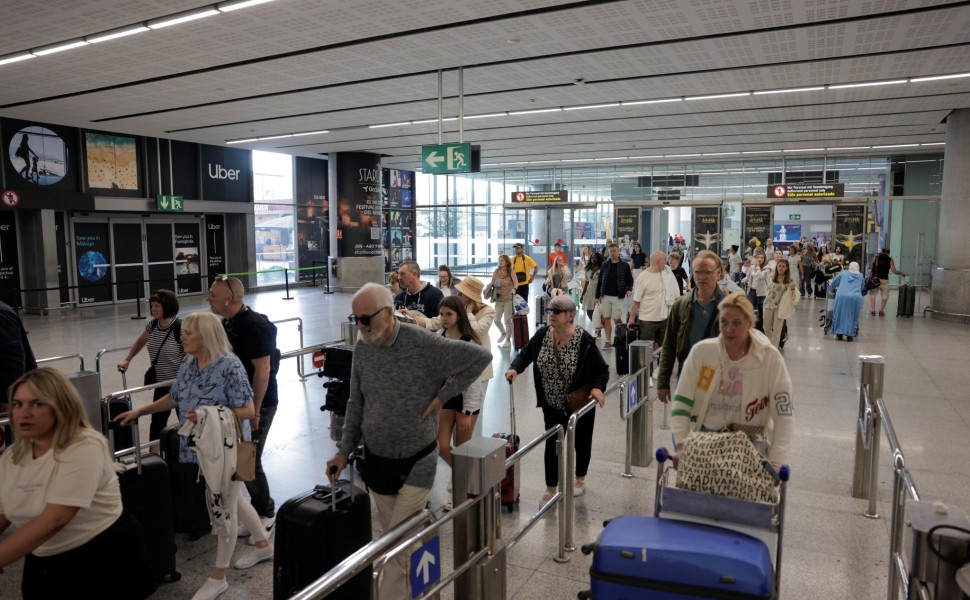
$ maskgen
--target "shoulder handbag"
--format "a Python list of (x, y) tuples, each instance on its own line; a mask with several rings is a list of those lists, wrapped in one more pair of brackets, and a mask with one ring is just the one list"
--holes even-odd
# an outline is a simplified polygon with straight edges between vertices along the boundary
[[(516, 271), (515, 275), (518, 282), (521, 283), (526, 282), (527, 276), (525, 272)], [(516, 257), (517, 261), (521, 260), (523, 264), (523, 270), (528, 269), (523, 257)]]
[(369, 489), (380, 495), (392, 495), (397, 494), (404, 484), (415, 464), (437, 448), (437, 439), (414, 455), (399, 459), (384, 457), (374, 453), (364, 444), (363, 460), (360, 467), (362, 478)]
[[(175, 328), (176, 323), (174, 322), (170, 325), (166, 334), (158, 348), (156, 354), (144, 376), (144, 385), (151, 385), (158, 382), (156, 368), (156, 364), (159, 358), (162, 349), (165, 343), (170, 336)], [(155, 327), (158, 327), (158, 323), (156, 319), (155, 323)]]
[(870, 276), (866, 279), (865, 286), (867, 290), (872, 290), (877, 288), (881, 285), (881, 281), (877, 274), (873, 271)]
[[(593, 384), (586, 384), (577, 389), (567, 393), (566, 409), (569, 414), (576, 412), (586, 405), (589, 401), (589, 397), (593, 388)], [(562, 371), (560, 357), (554, 336), (553, 341), (553, 352), (557, 368), (560, 378), (564, 379), (564, 375)]]
[(255, 480), (256, 476), (256, 466), (257, 450), (255, 442), (243, 440), (243, 428), (237, 414), (232, 408), (227, 408), (232, 412), (236, 426), (236, 446), (237, 454), (236, 469), (232, 480), (246, 482)]
[(686, 438), (679, 456), (676, 483), (678, 488), (711, 495), (765, 503), (777, 502), (773, 476), (766, 467), (767, 460), (762, 457), (746, 433), (742, 431), (696, 432)]

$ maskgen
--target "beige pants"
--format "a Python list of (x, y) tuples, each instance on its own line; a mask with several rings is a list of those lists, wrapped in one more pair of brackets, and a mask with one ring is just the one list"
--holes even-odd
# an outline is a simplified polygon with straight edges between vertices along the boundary
[(780, 340), (783, 328), (784, 320), (776, 317), (777, 313), (777, 308), (769, 308), (766, 304), (763, 309), (763, 319), (764, 333), (771, 341), (774, 346), (778, 347), (780, 344)]
[[(382, 532), (386, 532), (391, 528), (425, 507), (431, 494), (431, 490), (405, 484), (397, 495), (382, 495), (371, 492), (371, 497), (376, 506), (381, 524)], [(380, 598), (401, 599), (410, 597), (407, 584), (408, 570), (408, 553), (400, 553), (385, 568), (380, 580)]]

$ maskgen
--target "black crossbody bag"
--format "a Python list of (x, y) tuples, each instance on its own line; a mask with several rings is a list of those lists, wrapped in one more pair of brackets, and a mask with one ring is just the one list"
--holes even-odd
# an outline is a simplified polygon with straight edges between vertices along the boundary
[(368, 488), (378, 494), (385, 495), (393, 495), (398, 493), (416, 463), (437, 448), (436, 440), (412, 456), (398, 459), (385, 457), (373, 453), (365, 444), (362, 464), (360, 468), (362, 478)]
[[(158, 349), (149, 369), (146, 372), (144, 378), (144, 385), (151, 385), (158, 382), (156, 368), (156, 364), (159, 358), (162, 349), (165, 343), (172, 333), (175, 328), (176, 323), (174, 321), (170, 326)], [(156, 321), (156, 327), (158, 326)]]

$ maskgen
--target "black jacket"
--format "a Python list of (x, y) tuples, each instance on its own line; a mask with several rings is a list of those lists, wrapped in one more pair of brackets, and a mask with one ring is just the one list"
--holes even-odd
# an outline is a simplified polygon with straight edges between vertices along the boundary
[[(587, 384), (591, 384), (594, 388), (604, 391), (607, 386), (610, 374), (609, 367), (596, 347), (595, 340), (589, 333), (583, 331), (579, 351), (578, 367), (568, 388), (569, 393)], [(549, 327), (545, 326), (539, 329), (526, 346), (521, 350), (513, 361), (510, 367), (520, 373), (531, 363), (533, 367), (533, 374), (537, 397), (537, 406), (547, 406), (542, 379), (535, 361), (541, 349), (544, 338)]]
[(17, 379), (26, 372), (37, 368), (36, 362), (20, 317), (10, 306), (0, 301), (0, 388), (0, 404), (6, 404), (8, 388)]

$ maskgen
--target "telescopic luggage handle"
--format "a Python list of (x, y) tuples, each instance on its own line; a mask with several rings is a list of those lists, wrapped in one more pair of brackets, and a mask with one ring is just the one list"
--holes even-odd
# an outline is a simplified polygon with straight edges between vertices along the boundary
[(514, 445), (516, 437), (516, 420), (515, 409), (514, 386), (513, 381), (508, 381), (509, 385), (510, 422), (510, 427), (511, 441)]

